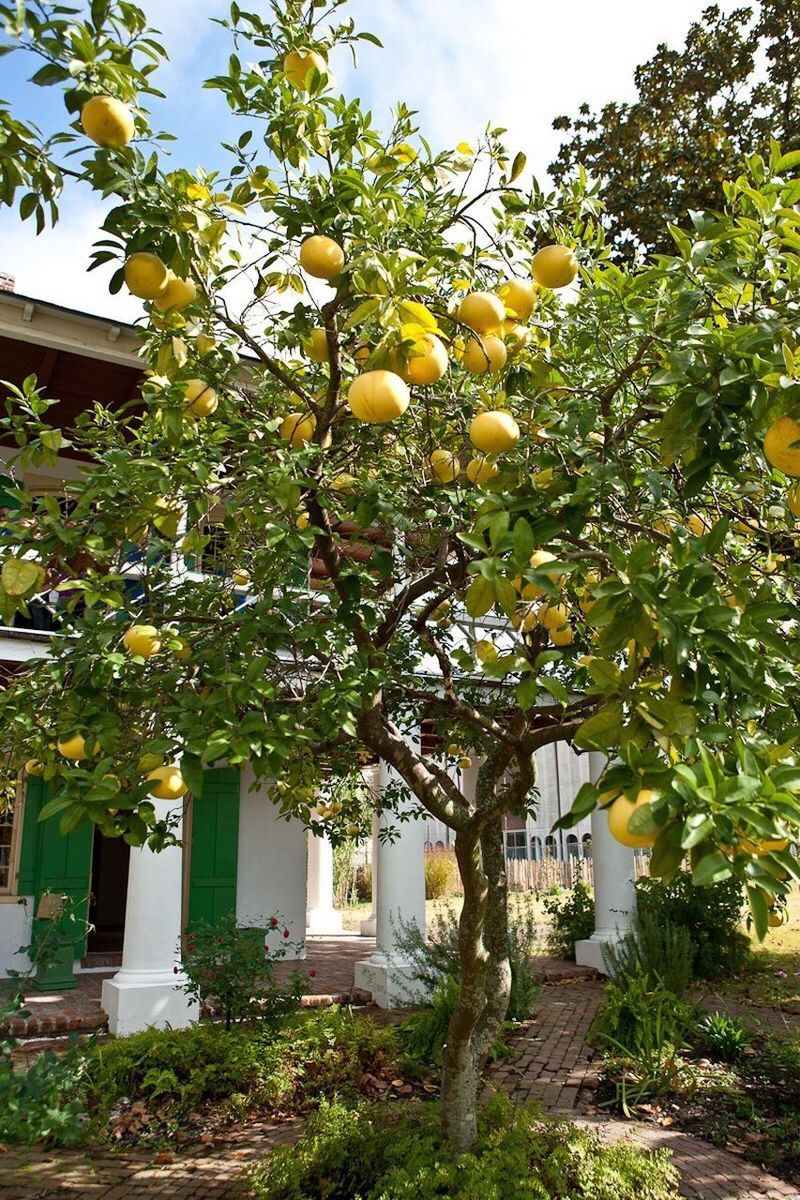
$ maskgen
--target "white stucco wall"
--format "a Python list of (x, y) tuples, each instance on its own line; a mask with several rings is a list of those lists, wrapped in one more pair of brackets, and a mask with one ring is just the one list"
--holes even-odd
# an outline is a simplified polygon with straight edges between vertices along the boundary
[(241, 770), (238, 855), (237, 918), (240, 924), (258, 925), (276, 913), (285, 920), (292, 942), (302, 941), (305, 933), (307, 870), (307, 835), (302, 823), (294, 819), (287, 821), (280, 818), (276, 807), (268, 796), (266, 785), (262, 783), (253, 792), (253, 774), (249, 766)]
[(33, 897), (23, 897), (24, 903), (17, 902), (17, 899), (0, 901), (0, 976), (6, 976), (10, 970), (19, 971), (27, 970), (30, 965), (28, 956), (16, 953), (21, 946), (29, 945), (31, 941), (31, 916), (33, 909)]

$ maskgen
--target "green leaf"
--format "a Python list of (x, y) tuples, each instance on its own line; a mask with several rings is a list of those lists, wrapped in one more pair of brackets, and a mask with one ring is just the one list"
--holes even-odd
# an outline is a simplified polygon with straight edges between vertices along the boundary
[(202, 795), (204, 782), (204, 772), (201, 760), (197, 755), (186, 752), (181, 759), (181, 773), (193, 796), (198, 797)]
[(6, 594), (13, 596), (21, 596), (38, 588), (44, 581), (45, 572), (41, 565), (33, 561), (13, 558), (8, 558), (3, 564), (0, 574), (0, 581)]
[(705, 886), (729, 878), (731, 874), (730, 862), (721, 852), (715, 851), (702, 857), (693, 868), (693, 882), (698, 886)]
[(763, 940), (769, 929), (769, 910), (762, 891), (756, 887), (748, 886), (747, 891), (749, 907), (753, 918), (753, 923), (759, 940)]
[(509, 618), (513, 616), (517, 605), (518, 599), (517, 593), (511, 581), (505, 578), (497, 578), (494, 582), (494, 588), (497, 602), (502, 610)]
[(684, 853), (680, 840), (680, 825), (672, 824), (657, 839), (652, 852), (650, 862), (650, 875), (657, 878), (669, 878), (680, 868), (684, 857)]
[(521, 174), (525, 168), (527, 161), (526, 155), (520, 151), (515, 155), (508, 181), (510, 183), (514, 182)]
[(615, 702), (605, 706), (581, 724), (574, 738), (576, 746), (583, 749), (607, 749), (616, 745), (619, 741), (622, 731), (623, 710), (621, 703)]
[(517, 703), (521, 709), (525, 709), (529, 708), (535, 703), (538, 693), (538, 686), (534, 676), (528, 675), (518, 686), (516, 692)]
[(468, 615), (474, 618), (478, 618), (487, 614), (495, 603), (495, 592), (494, 581), (488, 580), (479, 575), (472, 582), (466, 592), (465, 601)]
[(514, 524), (513, 533), (513, 553), (515, 561), (521, 565), (528, 567), (534, 546), (534, 534), (529, 522), (523, 517), (519, 517)]

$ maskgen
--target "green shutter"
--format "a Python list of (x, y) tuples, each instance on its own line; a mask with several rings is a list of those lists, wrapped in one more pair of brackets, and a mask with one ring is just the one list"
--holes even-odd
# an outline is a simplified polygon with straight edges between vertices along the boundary
[(205, 771), (202, 796), (192, 798), (190, 880), (188, 914), (188, 922), (190, 929), (200, 921), (211, 922), (236, 910), (239, 809), (239, 770), (234, 768), (219, 768)]
[(38, 818), (42, 807), (50, 797), (50, 785), (36, 777), (28, 777), (24, 814), (17, 894), (34, 896), (34, 916), (41, 894), (46, 891), (68, 895), (81, 904), (79, 917), (86, 919), (90, 884), (94, 824), (87, 824), (65, 835), (60, 832), (58, 814), (41, 823)]

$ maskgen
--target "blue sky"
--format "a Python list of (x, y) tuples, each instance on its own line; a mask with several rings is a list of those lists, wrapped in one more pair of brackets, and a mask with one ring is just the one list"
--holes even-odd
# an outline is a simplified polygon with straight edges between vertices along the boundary
[[(651, 55), (660, 41), (681, 45), (688, 27), (705, 6), (705, 0), (605, 0), (503, 0), (353, 0), (349, 8), (359, 27), (374, 31), (385, 44), (383, 52), (364, 42), (357, 72), (346, 55), (332, 62), (338, 85), (347, 95), (359, 94), (384, 125), (391, 107), (400, 99), (419, 111), (422, 129), (436, 147), (473, 139), (489, 121), (507, 127), (510, 150), (524, 149), (534, 172), (543, 177), (560, 140), (550, 126), (555, 115), (574, 112), (583, 100), (597, 107), (607, 100), (631, 97), (634, 66)], [(171, 59), (157, 78), (168, 99), (159, 109), (159, 124), (179, 137), (173, 152), (176, 162), (191, 168), (213, 162), (213, 144), (232, 133), (231, 119), (219, 94), (202, 88), (202, 79), (225, 69), (229, 47), (224, 33), (208, 19), (227, 12), (226, 0), (139, 0), (162, 33)], [(108, 273), (83, 274), (102, 209), (90, 192), (69, 192), (62, 205), (62, 219), (57, 229), (38, 238), (12, 214), (0, 211), (0, 268), (15, 275), (19, 292), (122, 319), (134, 319), (142, 310), (129, 296), (111, 297), (107, 291)], [(22, 115), (32, 117), (48, 127), (61, 118), (61, 103), (55, 89), (33, 89), (23, 82), (35, 67), (18, 56), (3, 58), (0, 93)], [(724, 12), (737, 7), (737, 0), (720, 0)]]

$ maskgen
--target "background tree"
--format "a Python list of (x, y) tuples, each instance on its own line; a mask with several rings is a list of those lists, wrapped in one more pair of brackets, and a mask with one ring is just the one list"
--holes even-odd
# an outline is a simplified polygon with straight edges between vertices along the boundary
[(553, 127), (568, 134), (550, 170), (556, 182), (571, 178), (580, 166), (603, 183), (604, 221), (616, 260), (654, 251), (671, 253), (674, 248), (668, 225), (686, 225), (691, 213), (723, 206), (723, 183), (738, 171), (740, 161), (754, 153), (767, 153), (771, 136), (779, 140), (786, 152), (800, 147), (800, 0), (760, 0), (755, 6), (743, 6), (723, 15), (718, 5), (709, 6), (690, 28), (682, 52), (660, 45), (652, 58), (637, 68), (634, 77), (638, 96), (634, 102), (610, 102), (595, 113), (584, 103), (575, 117), (560, 116)]
[[(76, 121), (60, 136), (82, 150), (81, 180), (118, 201), (106, 218), (94, 260), (122, 262), (111, 283), (145, 297), (141, 331), (149, 373), (141, 400), (115, 412), (98, 403), (67, 431), (34, 379), (8, 395), (3, 435), (16, 445), (15, 472), (73, 445), (87, 465), (82, 478), (64, 484), (73, 507), (66, 519), (52, 497), (28, 498), (5, 528), (0, 600), (7, 618), (53, 578), (64, 581), (64, 636), (0, 698), (9, 772), (25, 757), (55, 792), (43, 816), (159, 847), (169, 835), (150, 798), (201, 789), (204, 764), (251, 762), (282, 811), (310, 822), (325, 768), (342, 777), (365, 755), (385, 760), (402, 780), (379, 800), (404, 820), (407, 800), (452, 828), (465, 897), (460, 929), (462, 988), (449, 1033), (443, 1073), (443, 1133), (463, 1150), (475, 1139), (479, 1071), (505, 1012), (510, 984), (502, 816), (535, 807), (535, 751), (558, 740), (608, 754), (603, 779), (580, 790), (570, 821), (605, 803), (618, 837), (653, 847), (653, 873), (669, 876), (689, 855), (697, 885), (733, 875), (745, 886), (758, 931), (799, 867), (788, 848), (798, 832), (798, 630), (793, 477), (800, 474), (796, 332), (800, 286), (794, 158), (775, 147), (725, 188), (727, 215), (707, 215), (659, 265), (620, 271), (602, 244), (597, 197), (578, 182), (553, 195), (520, 184), (525, 160), (509, 157), (491, 127), (476, 148), (434, 151), (403, 106), (383, 138), (359, 103), (333, 93), (329, 54), (368, 37), (338, 15), (342, 3), (275, 2), (269, 20), (230, 6), (228, 68), (210, 81), (244, 123), (224, 171), (192, 173), (160, 158), (142, 108), (127, 106), (157, 48), (130, 4), (96, 0), (90, 25), (39, 4), (36, 19), (9, 9), (10, 43), (40, 55), (94, 142)], [(360, 812), (335, 801), (320, 812), (333, 838), (351, 834)], [(119, 25), (130, 32), (124, 65), (104, 32)], [(457, 766), (480, 761), (476, 794), (463, 790)], [(61, 179), (52, 142), (33, 156)], [(439, 744), (418, 744), (423, 719), (434, 720)], [(531, 263), (531, 232), (553, 246)]]

